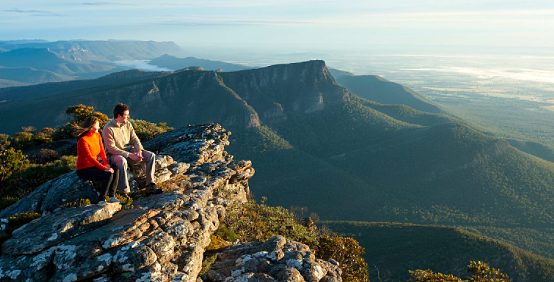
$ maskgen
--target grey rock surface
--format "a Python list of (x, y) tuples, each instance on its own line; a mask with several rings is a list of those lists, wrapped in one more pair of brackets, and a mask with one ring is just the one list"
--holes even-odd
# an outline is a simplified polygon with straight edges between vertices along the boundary
[(310, 282), (327, 281), (341, 281), (341, 271), (338, 265), (330, 262), (317, 259), (314, 254), (307, 245), (289, 240), (281, 236), (275, 236), (264, 242), (252, 242), (239, 245), (234, 245), (220, 249), (216, 260), (204, 276), (204, 281), (223, 281), (227, 282), (240, 281), (293, 281), (297, 282), (304, 281)]
[(88, 199), (92, 202), (97, 202), (99, 199), (99, 194), (92, 184), (87, 181), (80, 180), (74, 170), (72, 172), (62, 175), (40, 186), (28, 196), (14, 204), (8, 207), (0, 212), (0, 218), (8, 218), (16, 214), (27, 213), (37, 213), (42, 214), (52, 212), (57, 208), (69, 202), (76, 201), (80, 199)]
[[(163, 194), (145, 196), (124, 207), (118, 203), (94, 204), (78, 208), (60, 208), (68, 197), (88, 198), (97, 191), (88, 182), (79, 181), (74, 172), (63, 175), (43, 185), (32, 194), (1, 213), (3, 218), (21, 212), (40, 212), (45, 215), (15, 230), (11, 238), (3, 243), (0, 258), (0, 281), (163, 281), (198, 281), (205, 250), (226, 213), (226, 208), (232, 204), (246, 202), (249, 189), (247, 180), (255, 174), (250, 161), (236, 161), (224, 151), (230, 133), (218, 125), (209, 124), (172, 130), (144, 143), (144, 147), (157, 153), (156, 172), (158, 184), (166, 180)], [(306, 245), (286, 240), (282, 237), (275, 237), (265, 242), (257, 242), (231, 246), (223, 250), (208, 276), (214, 281), (341, 281), (337, 265), (316, 259)], [(140, 167), (135, 176), (140, 181)]]

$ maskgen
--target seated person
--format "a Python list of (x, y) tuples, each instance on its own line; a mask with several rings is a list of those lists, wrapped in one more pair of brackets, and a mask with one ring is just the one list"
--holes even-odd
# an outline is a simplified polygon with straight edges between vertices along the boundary
[(119, 178), (119, 194), (128, 194), (130, 190), (127, 173), (128, 164), (132, 166), (145, 162), (146, 166), (146, 193), (149, 195), (163, 193), (162, 189), (157, 188), (154, 175), (155, 169), (155, 154), (144, 149), (139, 139), (136, 134), (132, 125), (128, 120), (130, 116), (129, 113), (129, 107), (121, 103), (114, 107), (114, 119), (109, 122), (104, 126), (102, 134), (110, 160), (120, 171)]
[[(77, 125), (73, 134), (79, 137), (77, 144), (77, 157), (76, 172), (79, 178), (86, 180), (90, 180), (94, 181), (98, 180), (102, 180), (102, 185), (100, 193), (101, 199), (105, 199), (106, 196), (114, 197), (118, 184), (118, 175), (117, 171), (110, 167), (107, 161), (107, 157), (104, 150), (102, 139), (99, 132), (99, 118), (94, 116), (90, 116), (85, 121), (82, 127)], [(98, 162), (98, 154), (101, 158), (103, 163)]]

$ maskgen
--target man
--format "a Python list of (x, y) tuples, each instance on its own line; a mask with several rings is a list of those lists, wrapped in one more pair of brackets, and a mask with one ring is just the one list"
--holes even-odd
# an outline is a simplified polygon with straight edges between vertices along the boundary
[(155, 154), (151, 152), (144, 150), (140, 141), (136, 134), (132, 125), (128, 120), (130, 116), (129, 113), (129, 107), (121, 103), (114, 107), (114, 119), (107, 123), (103, 129), (102, 135), (109, 159), (119, 170), (119, 184), (118, 189), (120, 194), (127, 195), (130, 191), (127, 173), (127, 169), (128, 165), (133, 166), (143, 162), (146, 162), (146, 194), (158, 194), (163, 192), (162, 189), (159, 189), (154, 181), (155, 161)]

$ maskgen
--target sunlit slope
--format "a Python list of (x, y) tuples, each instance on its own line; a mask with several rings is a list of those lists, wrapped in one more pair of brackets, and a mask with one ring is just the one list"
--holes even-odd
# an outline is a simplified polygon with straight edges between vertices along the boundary
[(453, 227), (391, 223), (349, 222), (325, 222), (321, 225), (326, 225), (336, 232), (343, 233), (356, 239), (365, 249), (365, 259), (369, 266), (370, 280), (375, 281), (405, 281), (410, 277), (408, 270), (427, 269), (466, 278), (467, 274), (467, 266), (471, 260), (478, 260), (483, 261), (509, 275), (513, 282), (525, 281), (544, 282), (554, 280), (554, 260), (548, 259), (535, 255), (506, 243)]
[(442, 113), (443, 111), (428, 99), (408, 88), (404, 86), (387, 80), (377, 75), (335, 75), (336, 82), (346, 87), (351, 92), (363, 98), (383, 104), (401, 104), (406, 105), (418, 110), (433, 113)]
[(510, 144), (512, 146), (522, 151), (535, 156), (554, 163), (554, 148), (550, 145), (544, 144), (537, 142), (520, 140), (516, 139), (506, 139)]

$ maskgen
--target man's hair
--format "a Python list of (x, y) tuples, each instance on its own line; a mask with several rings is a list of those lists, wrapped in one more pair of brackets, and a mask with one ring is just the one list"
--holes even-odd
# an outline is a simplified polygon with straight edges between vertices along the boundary
[(115, 118), (116, 118), (120, 115), (123, 116), (124, 112), (129, 110), (129, 106), (125, 104), (121, 103), (120, 103), (116, 105), (113, 111), (114, 117)]

